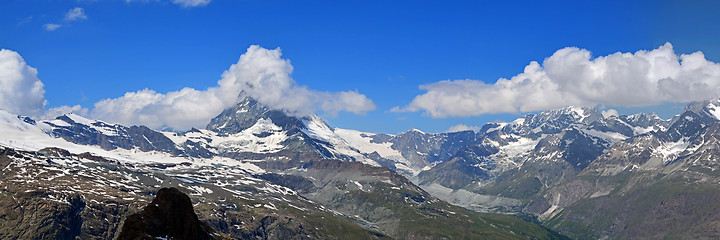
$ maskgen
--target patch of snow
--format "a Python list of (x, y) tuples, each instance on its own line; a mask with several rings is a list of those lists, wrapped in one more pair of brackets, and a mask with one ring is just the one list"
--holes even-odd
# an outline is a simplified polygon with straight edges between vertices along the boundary
[(188, 189), (193, 190), (195, 192), (196, 192), (201, 195), (204, 194), (210, 194), (214, 192), (210, 189), (205, 187), (199, 186), (189, 186)]
[(654, 126), (650, 126), (646, 128), (638, 127), (632, 127), (634, 134), (637, 135), (644, 134), (650, 132), (654, 130), (656, 130)]
[(708, 105), (706, 106), (708, 110), (709, 113), (718, 120), (720, 120), (720, 107), (716, 105), (715, 104), (715, 100)]
[(404, 160), (400, 152), (396, 150), (391, 148), (392, 144), (391, 142), (377, 143), (373, 143), (371, 136), (375, 134), (362, 132), (354, 130), (340, 129), (336, 128), (334, 132), (345, 140), (351, 145), (360, 151), (364, 153), (370, 153), (377, 152), (381, 157), (391, 159), (400, 160)]
[[(144, 152), (137, 149), (124, 149), (120, 148), (109, 151), (96, 146), (81, 145), (73, 143), (48, 135), (44, 129), (52, 128), (45, 123), (39, 122), (35, 125), (29, 124), (17, 118), (17, 116), (0, 110), (0, 145), (22, 150), (31, 151), (36, 151), (48, 147), (55, 147), (65, 149), (72, 153), (77, 154), (88, 152), (94, 155), (106, 158), (112, 160), (137, 163), (163, 163), (168, 164), (191, 163), (192, 166), (215, 166), (219, 165), (232, 166), (237, 166), (249, 172), (258, 174), (265, 172), (257, 166), (251, 163), (222, 157), (214, 157), (210, 159), (202, 159), (186, 157), (175, 157), (168, 153), (154, 151)], [(80, 159), (80, 161), (89, 161), (84, 159)]]
[(57, 126), (64, 127), (68, 127), (72, 126), (72, 125), (64, 121), (56, 119), (52, 120), (49, 120), (44, 122), (50, 123)]
[(180, 135), (178, 133), (172, 132), (161, 132), (161, 133), (177, 145), (184, 143), (188, 138)]
[(574, 116), (581, 118), (577, 121), (581, 122), (590, 114), (586, 115), (585, 110), (579, 107), (575, 107), (573, 106), (568, 108), (576, 115)]
[(507, 145), (500, 147), (502, 153), (510, 157), (515, 157), (527, 153), (533, 149), (537, 144), (540, 140), (534, 140), (529, 138), (514, 136), (517, 141), (511, 142)]
[(65, 115), (66, 116), (75, 122), (83, 125), (90, 126), (95, 122), (84, 117), (78, 115), (74, 113), (70, 113)]
[(345, 139), (336, 133), (336, 130), (331, 128), (318, 116), (313, 114), (308, 118), (303, 120), (304, 125), (308, 128), (301, 130), (312, 138), (330, 143), (332, 146), (326, 149), (336, 154), (344, 155), (352, 157), (359, 161), (372, 166), (381, 166), (376, 162), (368, 158), (361, 154), (361, 152), (353, 146)]
[(682, 152), (687, 149), (690, 143), (685, 141), (685, 139), (682, 139), (676, 142), (670, 142), (662, 143), (659, 147), (655, 149), (654, 153), (660, 155), (663, 159), (663, 163), (666, 164), (671, 161), (675, 158)]
[(358, 182), (353, 180), (348, 180), (353, 183), (361, 190), (363, 190), (363, 185)]
[(526, 118), (522, 117), (520, 118), (519, 118), (515, 120), (512, 122), (511, 123), (511, 124), (518, 125), (524, 124), (525, 120), (525, 119)]
[(422, 134), (426, 134), (424, 132), (418, 129), (413, 128), (408, 131), (409, 132), (417, 132)]
[[(492, 128), (491, 128), (486, 131), (486, 133), (489, 133), (500, 130), (504, 127), (508, 125), (507, 123), (496, 123), (500, 126)], [(522, 119), (521, 117), (520, 119)]]
[(599, 131), (591, 129), (583, 129), (582, 132), (590, 136), (592, 136), (603, 139), (609, 142), (614, 143), (627, 139), (629, 137), (622, 134), (614, 132), (607, 132)]
[[(287, 139), (287, 135), (285, 131), (282, 131), (282, 128), (276, 125), (269, 119), (259, 119), (253, 126), (238, 133), (226, 137), (212, 136), (212, 145), (221, 148), (232, 149), (238, 151), (260, 153), (272, 153), (280, 151), (284, 147), (281, 143)], [(260, 134), (271, 134), (266, 137)]]

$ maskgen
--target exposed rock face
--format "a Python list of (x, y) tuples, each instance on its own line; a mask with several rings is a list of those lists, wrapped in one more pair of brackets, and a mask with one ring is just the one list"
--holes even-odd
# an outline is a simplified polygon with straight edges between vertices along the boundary
[[(268, 173), (251, 176), (243, 167), (223, 166), (164, 165), (156, 164), (127, 164), (88, 154), (73, 154), (58, 148), (49, 148), (34, 152), (2, 148), (0, 187), (0, 237), (4, 239), (116, 239), (122, 219), (146, 205), (143, 213), (128, 218), (121, 239), (152, 239), (159, 237), (177, 239), (203, 239), (206, 234), (197, 235), (198, 224), (211, 238), (268, 239), (385, 239), (389, 236), (402, 239), (432, 239), (465, 237), (472, 238), (484, 236), (502, 239), (523, 239), (527, 237), (550, 239), (561, 237), (534, 224), (509, 216), (475, 213), (437, 200), (401, 176), (385, 168), (375, 167), (356, 162), (316, 159), (306, 163), (304, 169), (289, 170), (284, 173)], [(149, 202), (157, 186), (174, 187), (191, 193), (197, 201), (194, 206), (188, 197), (170, 189), (158, 191), (156, 200)], [(220, 236), (214, 235), (198, 219), (217, 230)], [(182, 228), (180, 237), (171, 232)], [(36, 179), (52, 179), (52, 181), (36, 181)]]
[[(218, 230), (221, 238), (250, 239), (384, 239), (383, 234), (365, 229), (342, 216), (338, 216), (323, 206), (310, 202), (292, 190), (251, 176), (242, 166), (227, 166), (199, 167), (188, 164), (130, 164), (107, 159), (87, 153), (73, 154), (64, 149), (48, 148), (35, 152), (0, 147), (0, 239), (115, 239), (120, 232), (121, 224), (128, 215), (138, 212), (149, 204), (159, 187), (174, 187), (191, 194), (197, 201), (194, 207), (200, 220)], [(303, 178), (288, 176), (289, 182)], [(267, 176), (273, 181), (281, 176)], [(308, 182), (297, 186), (308, 187)], [(160, 213), (168, 209), (155, 209)], [(183, 205), (188, 206), (186, 199)]]
[[(467, 158), (499, 152), (489, 144), (486, 152), (470, 145), (478, 135), (471, 131), (443, 134), (427, 134), (414, 130), (400, 136), (373, 135), (372, 140), (377, 151), (364, 154), (349, 144), (317, 116), (301, 118), (265, 108), (250, 98), (212, 120), (208, 130), (193, 130), (183, 133), (160, 132), (140, 127), (125, 127), (82, 118), (75, 115), (67, 115), (55, 120), (36, 122), (14, 116), (6, 126), (36, 130), (33, 136), (40, 139), (48, 133), (62, 144), (52, 146), (70, 146), (69, 151), (58, 148), (27, 151), (8, 157), (11, 167), (4, 167), (0, 191), (21, 182), (25, 188), (4, 192), (0, 199), (9, 202), (26, 194), (28, 202), (47, 202), (70, 208), (46, 216), (72, 216), (78, 205), (77, 198), (85, 205), (76, 218), (59, 221), (55, 229), (69, 229), (56, 237), (91, 239), (114, 239), (120, 220), (145, 205), (143, 213), (129, 217), (122, 239), (157, 237), (202, 239), (216, 237), (203, 226), (211, 226), (221, 234), (240, 239), (381, 239), (389, 237), (403, 239), (446, 239), (469, 238), (523, 239), (527, 238), (550, 239), (562, 237), (537, 225), (512, 216), (472, 212), (440, 201), (392, 170), (374, 165), (373, 158), (392, 167), (415, 154), (417, 162), (404, 165), (404, 172), (418, 172), (406, 166), (422, 167), (444, 161), (453, 156)], [(156, 200), (148, 204), (154, 192), (163, 187), (174, 187), (193, 196), (194, 205), (187, 199), (169, 197), (160, 191)], [(520, 141), (496, 136), (494, 140), (505, 144)], [(2, 236), (17, 237), (0, 228)], [(493, 164), (492, 159), (482, 159), (481, 164)], [(51, 179), (50, 185), (34, 179)], [(180, 235), (173, 235), (172, 231), (180, 229)], [(71, 145), (59, 138), (81, 145)], [(37, 224), (35, 219), (25, 224)]]
[(715, 113), (718, 101), (706, 101), (688, 105), (683, 112), (667, 123), (661, 130), (649, 132), (617, 142), (575, 176), (560, 184), (549, 189), (532, 200), (525, 210), (540, 216), (546, 226), (576, 238), (615, 238), (628, 239), (687, 238), (714, 239), (720, 237), (720, 204), (710, 199), (717, 199), (720, 194), (720, 188), (717, 184), (720, 180), (719, 168), (720, 150), (720, 121)]
[[(86, 145), (96, 145), (108, 150), (119, 148), (126, 149), (137, 148), (142, 151), (149, 151), (154, 150), (178, 154), (180, 151), (170, 139), (160, 133), (143, 126), (137, 126), (127, 127), (115, 124), (108, 124), (100, 121), (86, 122), (82, 121), (80, 116), (73, 115), (74, 119), (67, 115), (63, 115), (58, 117), (54, 122), (49, 122), (50, 125), (54, 127), (53, 134), (70, 142)], [(59, 121), (64, 122), (61, 125)]]
[(133, 184), (119, 186), (125, 172), (114, 166), (115, 176), (102, 173), (97, 169), (108, 165), (108, 160), (99, 161), (89, 160), (85, 168), (76, 163), (70, 164), (61, 163), (60, 159), (78, 159), (78, 155), (71, 155), (66, 150), (55, 148), (48, 148), (35, 152), (30, 152), (0, 147), (0, 229), (0, 239), (113, 239), (123, 218), (140, 207), (140, 203), (145, 200), (144, 196), (131, 194), (123, 191), (133, 187)]
[[(607, 136), (625, 138), (625, 134), (632, 136), (634, 132), (631, 125), (614, 117), (604, 118), (597, 108), (584, 108), (568, 107), (539, 113), (526, 115), (510, 123), (489, 123), (480, 130), (474, 140), (470, 141), (459, 147), (447, 161), (441, 161), (431, 168), (418, 174), (416, 182), (426, 186), (436, 184), (453, 189), (464, 189), (483, 194), (525, 199), (532, 196), (543, 189), (565, 179), (567, 173), (573, 176), (585, 167), (611, 145), (612, 140)], [(454, 145), (461, 145), (458, 141)]]
[(225, 110), (219, 115), (211, 120), (206, 129), (227, 135), (238, 133), (253, 126), (261, 119), (269, 119), (276, 125), (293, 133), (296, 131), (299, 126), (304, 126), (301, 119), (288, 115), (280, 110), (273, 110), (259, 103), (255, 100), (248, 97), (233, 107)]
[[(608, 238), (635, 239), (678, 238), (716, 238), (720, 236), (720, 205), (712, 201), (720, 192), (719, 183), (720, 133), (720, 99), (689, 103), (682, 113), (670, 120), (662, 120), (654, 114), (638, 114), (626, 116), (604, 116), (595, 108), (567, 108), (527, 115), (511, 123), (490, 123), (481, 129), (475, 141), (459, 151), (450, 160), (441, 162), (428, 170), (421, 172), (415, 180), (428, 190), (436, 194), (458, 195), (447, 200), (468, 205), (489, 203), (484, 200), (491, 195), (524, 202), (509, 209), (534, 214), (548, 227), (575, 238), (586, 239)], [(471, 197), (479, 200), (469, 203), (465, 199)]]
[(449, 133), (428, 134), (415, 130), (411, 130), (386, 141), (392, 142), (392, 148), (398, 151), (412, 164), (411, 167), (418, 168), (422, 168), (429, 165), (448, 160), (457, 153), (459, 149), (475, 141), (475, 133), (472, 131), (465, 131)]
[(52, 193), (38, 191), (19, 194), (14, 199), (10, 198), (4, 198), (0, 200), (0, 219), (1, 227), (15, 229), (11, 232), (4, 232), (0, 233), (0, 238), (5, 239), (74, 239), (81, 236), (81, 229), (83, 222), (81, 215), (81, 211), (85, 208), (85, 204), (80, 196), (76, 195), (62, 196), (67, 199), (67, 203), (44, 200), (37, 201), (42, 197)]
[(200, 221), (194, 211), (192, 203), (189, 197), (175, 188), (163, 188), (157, 191), (157, 195), (153, 201), (140, 213), (130, 215), (125, 221), (118, 238), (120, 240), (150, 239), (165, 238), (173, 239), (204, 240), (215, 239), (210, 235), (216, 231)]

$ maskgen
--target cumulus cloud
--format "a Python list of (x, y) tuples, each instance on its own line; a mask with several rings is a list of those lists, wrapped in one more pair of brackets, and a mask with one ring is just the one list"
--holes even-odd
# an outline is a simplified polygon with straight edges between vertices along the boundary
[(602, 116), (606, 118), (613, 116), (619, 116), (619, 114), (617, 110), (613, 109), (609, 109), (601, 112)]
[(62, 27), (62, 25), (53, 23), (48, 23), (43, 25), (43, 29), (47, 31), (53, 31), (61, 27)]
[(82, 116), (86, 116), (89, 114), (89, 110), (79, 105), (71, 106), (64, 106), (66, 105), (58, 107), (51, 108), (46, 110), (42, 116), (39, 117), (42, 119), (53, 119), (59, 116), (71, 113), (74, 113)]
[(297, 84), (291, 76), (293, 68), (289, 60), (283, 59), (280, 49), (269, 50), (256, 45), (248, 47), (246, 53), (241, 56), (238, 61), (222, 74), (217, 86), (203, 91), (189, 88), (163, 94), (147, 89), (135, 92), (130, 92), (119, 98), (107, 99), (97, 102), (90, 112), (91, 117), (124, 124), (141, 124), (153, 128), (169, 128), (177, 130), (184, 130), (194, 127), (204, 127), (209, 121), (223, 110), (236, 104), (245, 97), (249, 96), (272, 108), (281, 109), (291, 114), (302, 116), (320, 110), (330, 114), (335, 114), (340, 111), (344, 111), (363, 114), (376, 108), (374, 103), (364, 95), (354, 91), (330, 92), (319, 92)]
[(166, 94), (158, 93), (152, 90), (147, 89), (135, 92), (130, 92), (121, 97), (113, 99), (106, 99), (95, 103), (94, 107), (89, 116), (111, 122), (129, 125), (145, 125), (149, 127), (158, 129), (165, 128), (170, 128), (180, 130), (184, 130), (194, 127), (201, 127), (208, 122), (211, 117), (218, 114), (228, 105), (215, 95), (217, 89), (210, 89), (207, 91), (200, 91), (190, 88), (185, 88), (179, 91), (171, 92)]
[(77, 8), (70, 9), (65, 15), (64, 20), (67, 21), (71, 21), (82, 20), (87, 19), (87, 15), (85, 13), (84, 9), (79, 7), (75, 7)]
[(453, 132), (457, 132), (470, 130), (473, 131), (477, 131), (481, 129), (479, 126), (468, 126), (463, 124), (459, 124), (449, 128), (446, 132), (450, 133)]
[(669, 42), (653, 50), (630, 53), (616, 53), (601, 57), (593, 58), (589, 50), (572, 47), (560, 49), (540, 63), (534, 61), (525, 67), (524, 72), (509, 79), (500, 78), (494, 85), (475, 80), (466, 80), (442, 81), (420, 86), (426, 93), (416, 96), (410, 104), (404, 107), (396, 107), (392, 111), (423, 111), (434, 118), (472, 116), (490, 113), (513, 113), (545, 110), (569, 105), (584, 106), (608, 105), (629, 107), (654, 105), (669, 102), (685, 102), (717, 97), (720, 93), (720, 64), (708, 61), (702, 52), (677, 55)]
[(172, 0), (172, 3), (179, 5), (186, 8), (193, 7), (205, 6), (209, 4), (212, 1), (210, 0)]
[(17, 52), (1, 48), (0, 53), (0, 90), (0, 108), (8, 112), (18, 114), (30, 116), (39, 116), (43, 112), (45, 104), (44, 95), (45, 94), (44, 85), (37, 77), (37, 70), (27, 64), (23, 58)]

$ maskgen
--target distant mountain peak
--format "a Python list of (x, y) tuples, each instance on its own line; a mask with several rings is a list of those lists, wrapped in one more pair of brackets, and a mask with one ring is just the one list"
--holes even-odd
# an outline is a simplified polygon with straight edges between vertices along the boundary
[(601, 111), (595, 107), (587, 107), (567, 106), (567, 107), (555, 109), (543, 112), (537, 114), (535, 115), (550, 117), (568, 117), (572, 118), (578, 122), (589, 123), (604, 118)]
[(424, 132), (420, 130), (415, 128), (410, 128), (412, 129), (408, 130), (408, 133), (414, 132), (417, 133), (425, 134)]
[(211, 120), (206, 129), (217, 132), (224, 135), (229, 135), (241, 132), (253, 126), (261, 119), (269, 119), (275, 124), (285, 129), (297, 128), (303, 126), (302, 120), (287, 114), (281, 110), (273, 110), (250, 97), (246, 97), (240, 102), (234, 106), (225, 110), (220, 114)]
[(703, 115), (711, 117), (717, 119), (715, 120), (720, 120), (720, 98), (716, 98), (712, 99), (708, 99), (702, 101), (692, 102), (685, 106), (683, 112), (693, 112), (699, 115)]

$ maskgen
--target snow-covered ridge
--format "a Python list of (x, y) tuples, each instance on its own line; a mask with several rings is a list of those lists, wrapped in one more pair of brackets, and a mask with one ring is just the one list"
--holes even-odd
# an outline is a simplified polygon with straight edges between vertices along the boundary
[[(234, 110), (222, 119), (227, 123), (242, 123), (241, 127), (236, 127), (237, 131), (229, 132), (220, 129), (210, 130), (197, 130), (181, 133), (155, 131), (142, 127), (133, 127), (133, 132), (124, 126), (88, 119), (75, 114), (68, 114), (54, 120), (33, 123), (17, 116), (3, 112), (0, 144), (34, 150), (53, 146), (68, 149), (75, 153), (82, 152), (98, 153), (116, 159), (132, 159), (138, 157), (168, 162), (179, 161), (203, 161), (230, 151), (240, 153), (270, 154), (277, 153), (294, 144), (309, 144), (325, 157), (358, 161), (369, 165), (394, 167), (414, 175), (426, 167), (431, 167), (458, 154), (459, 149), (468, 146), (464, 151), (477, 151), (470, 149), (489, 142), (499, 151), (494, 157), (518, 158), (531, 152), (538, 142), (544, 138), (571, 128), (580, 130), (583, 134), (605, 140), (612, 143), (652, 131), (663, 130), (663, 126), (651, 125), (657, 121), (663, 121), (655, 115), (643, 114), (627, 116), (605, 116), (596, 108), (567, 107), (523, 116), (509, 123), (490, 123), (484, 127), (484, 131), (475, 135), (457, 137), (464, 134), (433, 134), (414, 129), (397, 136), (369, 133), (352, 130), (332, 128), (317, 114), (302, 118), (267, 113), (267, 109), (259, 107), (250, 112), (246, 106)], [(81, 129), (90, 136), (87, 145), (102, 145), (97, 143), (89, 143), (92, 139), (110, 137), (111, 141), (129, 139), (138, 140), (109, 151), (106, 143), (104, 150), (97, 146), (87, 146), (73, 139), (66, 141), (58, 137), (58, 129), (65, 129), (70, 131), (60, 132), (65, 139), (72, 138), (68, 134), (75, 133), (74, 129)], [(709, 114), (720, 115), (720, 101), (711, 101), (698, 108)], [(195, 149), (203, 152), (194, 159), (172, 156), (186, 156)], [(164, 143), (166, 148), (156, 148), (157, 143)], [(151, 149), (161, 149), (157, 151), (148, 151), (147, 145), (153, 145)], [(313, 142), (306, 142), (308, 136)], [(251, 114), (249, 119), (245, 113)]]
[(709, 114), (716, 119), (720, 120), (720, 99), (716, 99), (712, 101), (708, 101), (706, 108)]
[(49, 123), (49, 125), (53, 125), (63, 127), (70, 127), (74, 123), (80, 124), (86, 126), (107, 136), (120, 136), (121, 134), (119, 129), (122, 125), (107, 123), (103, 121), (97, 120), (91, 120), (81, 116), (74, 113), (66, 114), (59, 118), (51, 120), (43, 121), (43, 123)]
[(244, 130), (239, 133), (230, 135), (226, 137), (211, 136), (211, 146), (217, 147), (221, 149), (232, 149), (245, 152), (268, 153), (278, 152), (285, 147), (281, 143), (287, 139), (287, 133), (280, 127), (276, 125), (269, 119), (260, 119), (254, 125), (249, 128)]
[(377, 152), (381, 157), (390, 159), (397, 158), (402, 158), (401, 152), (391, 148), (392, 143), (390, 142), (377, 143), (372, 142), (373, 133), (368, 133), (354, 130), (335, 128), (335, 132), (341, 137), (351, 144), (356, 148), (362, 152), (369, 153)]
[(700, 146), (700, 145), (693, 146), (690, 140), (682, 138), (677, 141), (673, 142), (661, 142), (659, 146), (653, 150), (653, 155), (660, 157), (663, 161), (663, 164), (667, 164), (682, 156), (695, 152)]
[(514, 140), (509, 142), (505, 145), (500, 145), (496, 143), (499, 150), (495, 157), (499, 156), (513, 158), (521, 156), (526, 154), (533, 150), (539, 141), (539, 139), (532, 139), (524, 137), (513, 135), (502, 135), (501, 138), (511, 138)]
[[(181, 157), (173, 156), (169, 153), (154, 151), (143, 152), (138, 149), (125, 149), (105, 150), (98, 146), (76, 144), (50, 135), (52, 126), (44, 122), (38, 122), (32, 124), (22, 120), (19, 116), (0, 110), (0, 145), (20, 150), (35, 151), (49, 147), (55, 147), (64, 149), (74, 154), (79, 154), (87, 152), (104, 158), (126, 162), (141, 163), (159, 163), (172, 164), (189, 163), (196, 166), (224, 165), (231, 166), (243, 166), (256, 172), (261, 171), (258, 167), (246, 162), (236, 160), (222, 157), (202, 158)], [(82, 121), (85, 123), (95, 123), (90, 121)]]
[(369, 154), (377, 153), (381, 157), (392, 161), (396, 168), (416, 176), (422, 169), (415, 169), (410, 167), (412, 164), (397, 150), (392, 148), (393, 142), (373, 142), (373, 136), (377, 134), (345, 129), (335, 128), (334, 130), (336, 134), (342, 138), (352, 146), (362, 153)]
[(363, 153), (357, 149), (344, 138), (339, 135), (336, 131), (327, 125), (324, 120), (315, 114), (303, 119), (303, 121), (305, 128), (301, 130), (310, 137), (333, 145), (326, 149), (336, 155), (343, 155), (351, 157), (358, 161), (374, 166), (381, 166), (377, 162), (366, 157)]

